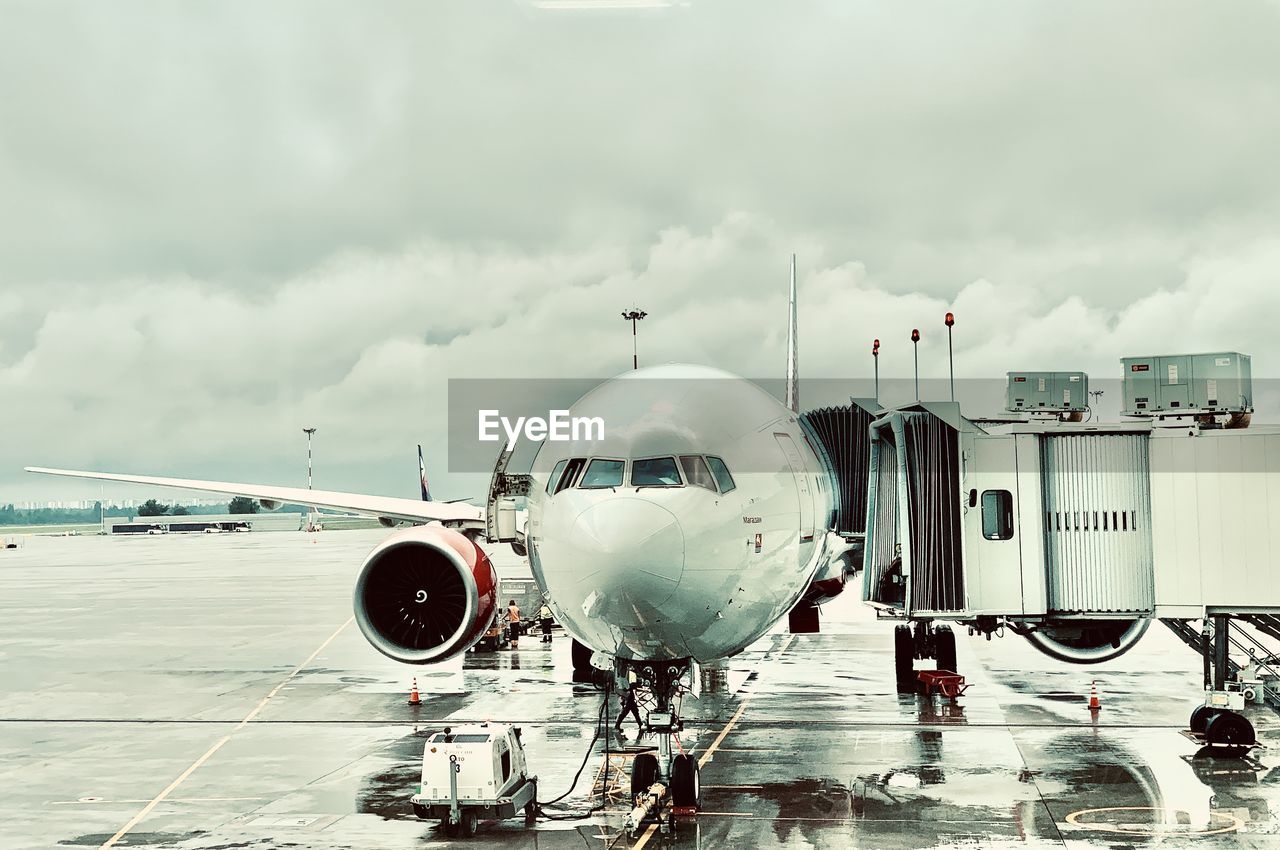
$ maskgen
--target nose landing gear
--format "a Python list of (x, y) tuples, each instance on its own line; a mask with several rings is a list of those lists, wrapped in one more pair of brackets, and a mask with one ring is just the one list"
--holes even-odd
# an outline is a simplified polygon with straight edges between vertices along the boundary
[(691, 665), (688, 660), (627, 665), (636, 677), (636, 686), (641, 687), (651, 695), (655, 707), (644, 715), (641, 734), (656, 736), (658, 752), (638, 754), (632, 762), (631, 785), (632, 797), (635, 807), (627, 818), (626, 827), (634, 836), (643, 825), (658, 823), (664, 835), (674, 827), (675, 809), (696, 811), (702, 807), (699, 764), (693, 757), (683, 753), (672, 756), (673, 738), (684, 728), (680, 713), (684, 691), (683, 680), (690, 673)]

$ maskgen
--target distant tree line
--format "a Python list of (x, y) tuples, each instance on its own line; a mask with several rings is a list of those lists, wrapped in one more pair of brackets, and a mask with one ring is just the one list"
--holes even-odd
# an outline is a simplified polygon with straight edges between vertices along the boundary
[[(114, 517), (145, 517), (232, 514), (250, 514), (259, 512), (258, 501), (244, 497), (234, 497), (229, 503), (209, 505), (169, 505), (152, 498), (135, 508), (109, 504), (103, 511), (101, 502), (95, 502), (93, 507), (80, 509), (72, 508), (44, 508), (18, 509), (11, 503), (0, 507), (0, 526), (91, 524), (99, 522), (101, 516)], [(280, 510), (284, 512), (305, 513), (307, 508), (296, 505), (285, 505)]]

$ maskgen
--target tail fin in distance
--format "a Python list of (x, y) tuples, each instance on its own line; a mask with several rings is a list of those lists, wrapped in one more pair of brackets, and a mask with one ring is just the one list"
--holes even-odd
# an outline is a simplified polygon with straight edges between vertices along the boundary
[(419, 443), (418, 448), (418, 455), (420, 476), (421, 496), (422, 500), (428, 502), (433, 501), (430, 493), (428, 480), (423, 457), (421, 445)]
[(788, 303), (787, 355), (786, 368), (785, 405), (794, 412), (799, 412), (798, 361), (797, 294), (796, 281), (796, 256), (792, 253), (790, 272), (790, 287)]

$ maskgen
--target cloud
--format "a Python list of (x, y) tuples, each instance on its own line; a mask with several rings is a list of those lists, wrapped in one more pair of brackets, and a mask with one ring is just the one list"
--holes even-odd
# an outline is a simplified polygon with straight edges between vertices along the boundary
[[(1237, 348), (1254, 354), (1259, 377), (1275, 358), (1269, 315), (1280, 185), (1271, 139), (1278, 137), (1276, 3), (966, 4), (692, 2), (655, 15), (552, 14), (523, 3), (224, 3), (157, 6), (126, 1), (105, 6), (70, 2), (10, 3), (0, 38), (0, 417), (0, 488), (19, 498), (38, 484), (11, 471), (25, 463), (58, 463), (301, 482), (301, 426), (316, 424), (320, 482), (412, 494), (412, 444), (443, 458), (442, 395), (447, 377), (609, 375), (627, 366), (631, 344), (618, 312), (636, 303), (651, 313), (641, 326), (640, 358), (706, 362), (756, 377), (780, 374), (787, 256), (801, 256), (804, 375), (867, 377), (869, 339), (882, 337), (885, 376), (911, 376), (910, 327), (921, 327), (920, 370), (928, 380), (947, 374), (941, 313), (955, 310), (958, 373), (997, 379), (1012, 368), (1081, 368), (1111, 376), (1119, 356), (1140, 351)], [(432, 471), (441, 492), (483, 486)]]
[[(639, 332), (641, 362), (703, 362), (754, 378), (780, 378), (784, 358), (788, 245), (815, 246), (816, 236), (788, 232), (772, 220), (737, 211), (706, 231), (674, 226), (652, 234), (648, 244), (602, 244), (578, 253), (472, 249), (426, 241), (392, 254), (344, 252), (263, 292), (240, 292), (188, 277), (79, 289), (75, 298), (25, 299), (23, 309), (44, 310), (32, 348), (0, 367), (1, 426), (10, 437), (0, 453), (0, 486), (17, 498), (33, 484), (15, 470), (25, 464), (85, 466), (186, 476), (301, 483), (304, 472), (301, 427), (315, 425), (319, 486), (413, 494), (413, 444), (427, 445), (435, 486), (448, 496), (480, 492), (480, 477), (446, 474), (445, 411), (448, 378), (609, 377), (630, 367), (631, 338), (619, 312), (635, 302), (650, 312)], [(1268, 276), (1280, 259), (1280, 241), (1263, 241), (1242, 252), (1195, 258), (1182, 280), (1117, 310), (1068, 292), (1055, 303), (1013, 282), (976, 279), (946, 298), (923, 292), (893, 292), (859, 260), (800, 262), (801, 377), (832, 379), (814, 393), (866, 393), (871, 338), (882, 339), (881, 375), (887, 380), (911, 376), (910, 328), (922, 328), (921, 375), (928, 381), (946, 376), (945, 311), (956, 311), (956, 366), (961, 379), (988, 381), (986, 399), (998, 403), (1005, 371), (1016, 369), (1084, 369), (1098, 379), (1118, 376), (1118, 357), (1155, 351), (1240, 350), (1253, 354), (1259, 378), (1280, 358), (1280, 347), (1257, 317), (1278, 306)], [(809, 405), (840, 401), (810, 394)]]

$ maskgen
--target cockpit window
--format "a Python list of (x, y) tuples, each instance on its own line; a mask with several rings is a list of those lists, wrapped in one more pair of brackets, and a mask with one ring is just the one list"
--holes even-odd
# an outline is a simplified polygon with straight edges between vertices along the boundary
[(736, 485), (728, 469), (723, 460), (717, 457), (708, 456), (707, 461), (718, 485), (721, 493), (726, 493), (736, 488)]
[(562, 459), (556, 463), (548, 479), (546, 488), (546, 492), (551, 493), (559, 480), (569, 459)]
[(552, 495), (553, 495), (571, 486), (585, 464), (585, 458), (571, 458), (567, 463), (560, 478), (553, 488)]
[(679, 460), (685, 479), (689, 485), (703, 487), (712, 491), (716, 491), (716, 483), (707, 467), (706, 463), (701, 456), (695, 455), (680, 456)]
[(597, 458), (590, 462), (578, 486), (582, 488), (605, 488), (621, 486), (623, 481), (625, 462), (621, 460), (601, 459)]
[(676, 462), (674, 457), (660, 457), (633, 461), (632, 465), (631, 486), (678, 486), (682, 485)]

